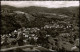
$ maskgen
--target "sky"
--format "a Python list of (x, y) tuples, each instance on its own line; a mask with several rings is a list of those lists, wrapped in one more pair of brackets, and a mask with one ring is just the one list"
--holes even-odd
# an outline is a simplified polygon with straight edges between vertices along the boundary
[(23, 7), (36, 6), (42, 7), (55, 8), (66, 7), (75, 6), (79, 6), (79, 1), (1, 1), (1, 5), (8, 5), (16, 7)]

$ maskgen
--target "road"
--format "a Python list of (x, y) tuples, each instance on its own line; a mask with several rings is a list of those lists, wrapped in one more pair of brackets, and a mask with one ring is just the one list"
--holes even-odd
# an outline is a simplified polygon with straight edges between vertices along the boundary
[(50, 50), (45, 48), (41, 46), (29, 45), (25, 45), (23, 46), (11, 47), (12, 48), (1, 49), (2, 52), (12, 50), (18, 49), (19, 48), (23, 50), (24, 51), (53, 51), (55, 50)]

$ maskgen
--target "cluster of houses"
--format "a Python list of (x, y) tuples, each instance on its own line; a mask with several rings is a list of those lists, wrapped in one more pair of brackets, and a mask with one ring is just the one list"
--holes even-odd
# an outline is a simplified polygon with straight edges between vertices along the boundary
[[(35, 32), (39, 31), (41, 29), (34, 27), (36, 28), (24, 28), (23, 26), (23, 34), (26, 39), (26, 40), (32, 38), (33, 37), (36, 41), (38, 37), (35, 35)], [(13, 30), (15, 31), (8, 34), (5, 34), (1, 35), (1, 41), (2, 39), (1, 43), (3, 43), (5, 38), (5, 37), (10, 38), (15, 36), (14, 33), (18, 32), (19, 34), (20, 29), (16, 30)], [(15, 39), (15, 38), (14, 37), (14, 39)]]
[(67, 28), (71, 28), (71, 25), (64, 26), (66, 25), (60, 24), (55, 23), (53, 24), (45, 25), (44, 28), (61, 28), (66, 29)]

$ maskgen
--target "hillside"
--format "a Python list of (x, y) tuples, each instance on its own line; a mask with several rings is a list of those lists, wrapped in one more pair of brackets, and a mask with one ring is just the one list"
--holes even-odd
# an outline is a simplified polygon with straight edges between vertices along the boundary
[[(4, 47), (3, 45), (7, 46), (3, 43), (5, 36), (6, 38), (6, 34), (9, 37), (8, 39), (10, 40), (7, 41), (11, 40), (9, 41), (13, 43), (14, 42), (10, 39), (9, 38), (14, 38), (15, 40), (14, 36), (15, 37), (14, 31), (18, 32), (16, 33), (20, 33), (20, 32), (24, 34), (25, 44), (35, 45), (36, 43), (36, 45), (44, 47), (48, 49), (55, 50), (59, 52), (66, 52), (73, 51), (72, 52), (76, 51), (78, 52), (79, 50), (79, 7), (75, 7), (61, 8), (52, 8), (38, 7), (32, 6), (30, 7), (18, 8), (10, 6), (6, 6), (8, 5), (4, 6), (1, 6), (1, 17), (2, 15), (1, 20), (1, 35), (2, 33), (1, 37), (2, 41), (1, 44), (2, 42), (2, 47)], [(72, 51), (72, 48), (74, 48), (75, 45), (77, 50)], [(9, 42), (10, 46), (12, 45)], [(43, 49), (42, 47), (41, 49)]]
[(40, 7), (32, 6), (28, 7), (18, 8), (11, 6), (6, 5), (2, 5), (1, 8), (2, 9), (6, 8), (9, 9), (14, 10), (18, 10), (29, 13), (33, 12), (36, 13), (40, 12), (53, 13), (57, 13), (69, 15), (74, 14), (72, 13), (77, 14), (75, 13), (80, 14), (78, 13), (79, 11), (79, 7), (70, 7), (58, 8), (52, 8)]
[[(47, 24), (51, 24), (49, 23), (52, 22), (52, 21), (56, 23), (56, 21), (66, 21), (71, 23), (74, 22), (74, 24), (79, 25), (78, 24), (79, 20), (78, 19), (79, 12), (78, 14), (79, 10), (79, 7), (75, 7), (61, 8), (53, 8), (39, 7), (32, 6), (30, 7), (18, 8), (6, 5), (2, 5), (1, 8), (2, 14), (1, 12), (2, 16), (2, 19), (1, 17), (2, 20), (1, 19), (2, 22), (2, 32), (5, 33), (3, 32), (8, 33), (12, 31), (15, 29), (17, 29), (23, 27), (39, 27), (39, 28), (43, 27)], [(18, 11), (26, 13), (25, 14), (19, 13), (17, 14), (13, 11)], [(63, 15), (63, 19), (62, 17), (61, 19), (62, 16), (59, 15)], [(65, 19), (64, 16), (67, 16)], [(8, 29), (9, 32), (7, 32), (7, 29)], [(73, 25), (73, 27), (74, 26), (76, 25)], [(6, 27), (10, 27), (8, 28)]]

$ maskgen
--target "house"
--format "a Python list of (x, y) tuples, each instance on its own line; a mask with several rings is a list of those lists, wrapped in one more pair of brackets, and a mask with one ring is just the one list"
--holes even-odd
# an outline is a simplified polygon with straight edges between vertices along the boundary
[(61, 36), (65, 37), (66, 35), (66, 37), (71, 35), (68, 33), (60, 33), (60, 37)]

